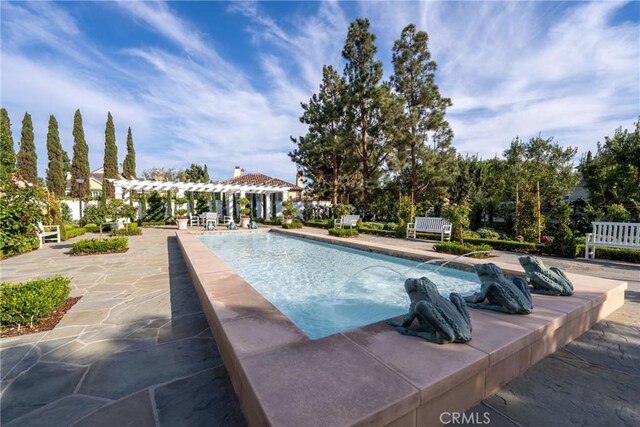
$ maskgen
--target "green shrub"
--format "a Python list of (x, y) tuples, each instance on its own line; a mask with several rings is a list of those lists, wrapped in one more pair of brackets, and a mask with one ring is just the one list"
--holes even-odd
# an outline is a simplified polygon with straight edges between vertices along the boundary
[(0, 257), (3, 258), (37, 249), (39, 245), (36, 226), (37, 222), (43, 220), (41, 210), (47, 199), (46, 194), (42, 188), (25, 185), (25, 187), (14, 181), (2, 185), (0, 189), (0, 231)]
[[(98, 233), (100, 230), (100, 226), (95, 224), (88, 224), (83, 226), (83, 227), (86, 231), (87, 232)], [(102, 228), (103, 232), (109, 232), (111, 228), (110, 224), (104, 224)]]
[(283, 223), (282, 226), (283, 228), (288, 229), (296, 229), (303, 228), (303, 223), (300, 221), (296, 219), (297, 220), (293, 220), (291, 224), (289, 224)]
[[(436, 252), (452, 254), (457, 255), (463, 255), (471, 252), (482, 251), (490, 251), (493, 249), (488, 245), (473, 245), (468, 243), (462, 244), (455, 242), (444, 242), (440, 243), (436, 243), (433, 247)], [(477, 258), (484, 258), (488, 257), (491, 253), (482, 253), (470, 255), (470, 257)]]
[(328, 229), (333, 227), (333, 219), (328, 219), (330, 220), (308, 220), (304, 222), (304, 225), (307, 226), (311, 227), (318, 228)]
[[(595, 247), (596, 255), (596, 259), (606, 259), (611, 260), (628, 262), (633, 263), (640, 264), (640, 250), (618, 248), (600, 247)], [(585, 243), (577, 244), (577, 254), (584, 254), (585, 248)]]
[(550, 245), (553, 254), (559, 256), (569, 258), (575, 258), (577, 254), (577, 243), (573, 233), (569, 226), (566, 224), (560, 224)]
[(111, 231), (110, 236), (131, 236), (142, 235), (142, 229), (138, 227), (138, 223), (129, 223), (127, 224), (126, 224), (124, 229), (114, 230)]
[(88, 231), (83, 227), (76, 227), (68, 226), (64, 224), (60, 226), (61, 236), (61, 240), (64, 241), (84, 234)]
[(41, 278), (21, 283), (15, 283), (3, 282), (0, 286), (0, 323), (3, 328), (19, 326), (31, 326), (65, 304), (69, 297), (70, 291), (70, 278), (55, 276), (50, 278)]
[(358, 231), (365, 234), (370, 234), (382, 236), (391, 236), (391, 237), (395, 236), (395, 231), (387, 230), (382, 229), (370, 228), (363, 226), (358, 228)]
[(612, 204), (608, 206), (607, 205), (606, 209), (605, 220), (613, 222), (624, 222), (629, 220), (630, 215), (626, 208), (621, 204)]
[(500, 237), (500, 233), (490, 228), (478, 228), (477, 232), (480, 238), (490, 239), (494, 240), (498, 240)]
[(476, 245), (487, 245), (496, 250), (509, 251), (525, 253), (538, 253), (547, 247), (546, 245), (529, 242), (510, 240), (503, 240), (481, 239), (468, 238), (464, 240), (468, 243)]
[(452, 204), (444, 207), (442, 213), (444, 218), (451, 223), (451, 239), (459, 242), (460, 243), (464, 243), (464, 229), (468, 227), (470, 223), (469, 214), (471, 213), (471, 209), (467, 202), (459, 204)]
[(398, 224), (393, 222), (389, 222), (384, 225), (384, 230), (392, 231), (396, 231), (397, 227), (398, 229)]
[(113, 253), (123, 252), (127, 250), (128, 246), (128, 239), (125, 237), (111, 237), (113, 238), (99, 239), (87, 239), (77, 242), (72, 245), (72, 254), (90, 254)]
[(383, 230), (385, 227), (385, 223), (379, 222), (361, 222), (360, 228), (365, 228), (370, 229)]
[(333, 228), (328, 230), (329, 234), (333, 236), (340, 237), (357, 237), (359, 234), (357, 229), (343, 228)]

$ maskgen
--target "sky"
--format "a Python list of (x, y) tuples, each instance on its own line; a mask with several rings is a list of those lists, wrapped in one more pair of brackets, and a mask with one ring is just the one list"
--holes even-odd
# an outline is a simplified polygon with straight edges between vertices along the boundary
[(578, 158), (620, 127), (632, 129), (640, 114), (640, 2), (138, 2), (1, 2), (1, 105), (8, 109), (17, 152), (24, 112), (32, 114), (40, 177), (45, 174), (47, 122), (51, 113), (58, 119), (62, 146), (72, 156), (74, 110), (81, 109), (92, 170), (102, 166), (105, 124), (108, 110), (114, 117), (119, 163), (125, 158), (127, 127), (132, 127), (138, 174), (151, 167), (186, 168), (192, 163), (207, 164), (213, 180), (230, 177), (235, 166), (294, 182), (296, 169), (287, 154), (295, 148), (289, 136), (305, 135), (306, 129), (299, 121), (303, 103), (319, 88), (323, 64), (345, 69), (341, 54), (350, 21), (362, 16), (370, 19), (386, 81), (390, 78), (392, 45), (409, 22), (428, 33), (431, 56), (438, 63), (437, 80), (441, 93), (454, 102), (447, 115), (455, 135), (453, 144), (460, 153), (489, 158), (501, 154), (514, 138), (553, 137), (560, 145), (578, 147)]

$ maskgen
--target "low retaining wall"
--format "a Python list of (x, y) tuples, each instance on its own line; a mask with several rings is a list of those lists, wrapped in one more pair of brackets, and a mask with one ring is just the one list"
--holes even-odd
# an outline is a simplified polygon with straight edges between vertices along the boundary
[[(302, 426), (350, 425), (409, 426), (438, 425), (442, 412), (461, 412), (494, 393), (503, 385), (587, 330), (595, 323), (623, 305), (626, 283), (567, 273), (575, 287), (574, 297), (533, 296), (535, 309), (531, 315), (522, 316), (470, 309), (474, 338), (467, 344), (439, 345), (399, 334), (384, 321), (312, 341), (289, 320), (192, 234), (178, 231), (177, 237), (196, 290), (249, 425)], [(320, 236), (311, 237), (295, 230), (287, 230), (288, 234), (419, 260), (433, 259), (423, 251), (374, 243)], [(511, 275), (522, 274), (513, 265), (495, 263)], [(487, 261), (470, 259), (465, 261), (481, 263)], [(448, 258), (438, 253), (437, 258)]]

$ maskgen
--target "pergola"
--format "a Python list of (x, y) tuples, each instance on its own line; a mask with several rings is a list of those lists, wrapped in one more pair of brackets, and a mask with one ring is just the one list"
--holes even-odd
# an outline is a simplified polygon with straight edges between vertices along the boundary
[[(281, 212), (282, 208), (282, 201), (287, 199), (292, 186), (276, 185), (246, 184), (239, 184), (220, 182), (198, 183), (175, 181), (163, 181), (136, 179), (107, 179), (114, 186), (115, 192), (115, 198), (122, 199), (129, 201), (131, 191), (152, 191), (165, 192), (169, 191), (176, 192), (176, 197), (183, 197), (185, 192), (214, 193), (222, 193), (226, 194), (227, 212), (232, 212), (233, 206), (233, 195), (239, 194), (240, 198), (253, 194), (266, 196), (266, 217), (268, 218)], [(256, 201), (257, 205), (258, 217), (262, 217), (265, 210), (262, 206), (262, 197), (258, 197)], [(272, 213), (272, 195), (278, 195), (279, 193), (283, 196), (274, 201), (281, 201), (276, 207), (276, 211)], [(217, 203), (213, 209), (218, 211)]]

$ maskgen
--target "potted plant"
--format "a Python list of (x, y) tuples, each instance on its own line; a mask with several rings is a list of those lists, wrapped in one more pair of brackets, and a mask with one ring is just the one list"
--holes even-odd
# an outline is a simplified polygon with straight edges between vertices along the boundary
[(249, 198), (243, 197), (238, 200), (238, 204), (240, 205), (241, 209), (239, 210), (240, 216), (240, 226), (243, 228), (248, 228), (251, 217), (250, 218), (251, 210), (247, 207), (250, 203)]
[(186, 230), (187, 228), (188, 221), (187, 210), (185, 209), (180, 209), (176, 211), (176, 220), (178, 225), (178, 229), (181, 230)]
[(294, 203), (292, 198), (289, 198), (285, 201), (283, 201), (283, 212), (282, 210), (283, 215), (283, 219), (285, 224), (292, 224), (293, 220), (293, 217), (297, 215), (297, 211), (294, 207)]

